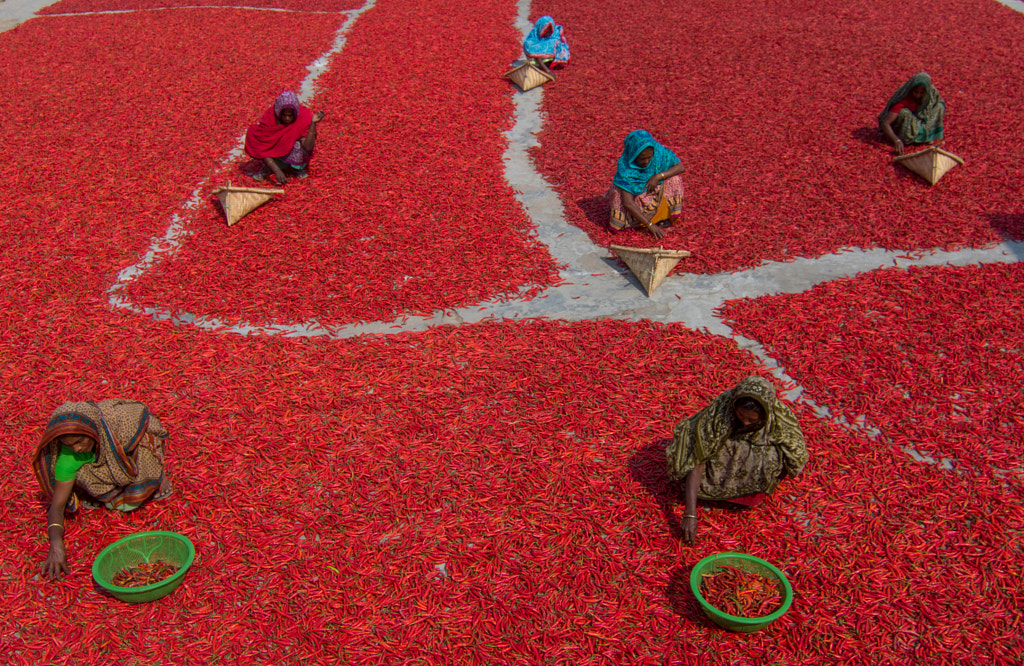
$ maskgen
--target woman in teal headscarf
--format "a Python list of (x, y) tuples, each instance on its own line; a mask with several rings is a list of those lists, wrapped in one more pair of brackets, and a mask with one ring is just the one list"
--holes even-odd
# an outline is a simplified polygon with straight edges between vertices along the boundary
[(944, 132), (943, 124), (945, 108), (945, 103), (932, 83), (931, 77), (927, 73), (921, 72), (902, 85), (890, 99), (878, 117), (880, 130), (894, 146), (897, 154), (903, 154), (905, 145), (916, 144), (926, 144), (943, 138)]
[(529, 34), (524, 41), (523, 48), (525, 57), (543, 69), (548, 70), (549, 65), (563, 65), (569, 62), (570, 56), (569, 47), (565, 39), (563, 27), (556, 24), (551, 16), (543, 16), (538, 20)]
[[(684, 188), (681, 175), (685, 168), (675, 153), (658, 143), (648, 131), (635, 129), (625, 137), (623, 154), (619, 158), (612, 186), (606, 195), (610, 204), (609, 226), (614, 231), (630, 228), (646, 229), (659, 240), (666, 235), (664, 229), (672, 226), (681, 216)], [(668, 219), (659, 222), (654, 218), (660, 209), (667, 209)]]

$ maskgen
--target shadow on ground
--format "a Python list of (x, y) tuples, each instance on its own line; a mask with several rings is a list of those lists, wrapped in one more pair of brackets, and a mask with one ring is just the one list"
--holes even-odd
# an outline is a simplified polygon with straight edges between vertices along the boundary
[(589, 222), (599, 228), (606, 228), (609, 217), (609, 204), (603, 194), (579, 199), (575, 202)]
[[(993, 229), (1002, 237), (1004, 241), (1017, 241), (1024, 240), (1024, 212), (1016, 213), (988, 214), (987, 217)], [(1024, 251), (1014, 248), (1012, 250), (1017, 258), (1024, 260)]]
[(674, 509), (675, 505), (683, 503), (684, 499), (679, 485), (672, 482), (668, 476), (665, 449), (672, 439), (659, 438), (643, 446), (634, 453), (629, 462), (630, 478), (641, 484), (657, 503), (672, 537), (678, 540), (682, 538), (682, 532)]
[(665, 590), (666, 598), (672, 611), (678, 616), (709, 627), (714, 625), (703, 612), (696, 598), (691, 590), (689, 580), (693, 566), (680, 566), (671, 571)]
[(882, 135), (877, 126), (873, 125), (859, 128), (851, 132), (851, 138), (870, 146), (886, 147), (888, 144), (882, 141)]

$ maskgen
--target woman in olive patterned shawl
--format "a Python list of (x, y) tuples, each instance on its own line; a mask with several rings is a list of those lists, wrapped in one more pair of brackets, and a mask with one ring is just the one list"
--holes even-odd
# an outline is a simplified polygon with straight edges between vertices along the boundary
[(684, 540), (692, 544), (696, 535), (696, 499), (729, 501), (753, 507), (775, 489), (782, 477), (798, 475), (809, 458), (801, 429), (792, 411), (778, 400), (773, 386), (762, 377), (750, 376), (720, 396), (695, 415), (681, 422), (674, 430), (674, 437), (666, 450), (670, 478), (685, 485), (686, 508), (682, 525)]
[(878, 117), (879, 128), (883, 134), (894, 146), (897, 154), (903, 154), (905, 146), (913, 144), (929, 144), (944, 137), (944, 114), (947, 106), (932, 83), (931, 77), (926, 72), (920, 72), (905, 83), (894, 93)]

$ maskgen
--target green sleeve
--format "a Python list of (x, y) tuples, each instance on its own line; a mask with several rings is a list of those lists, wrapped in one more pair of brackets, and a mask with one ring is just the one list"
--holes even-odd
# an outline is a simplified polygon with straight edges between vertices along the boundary
[(75, 480), (77, 471), (83, 466), (96, 460), (94, 452), (76, 453), (71, 449), (62, 445), (55, 464), (55, 480), (59, 482)]

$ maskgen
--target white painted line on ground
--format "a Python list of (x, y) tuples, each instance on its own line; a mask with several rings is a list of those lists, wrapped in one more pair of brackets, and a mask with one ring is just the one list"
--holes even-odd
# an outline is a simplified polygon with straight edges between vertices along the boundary
[[(108, 301), (112, 307), (148, 316), (156, 320), (170, 320), (176, 324), (192, 324), (204, 329), (245, 335), (253, 333), (282, 334), (277, 326), (250, 329), (243, 326), (228, 326), (216, 319), (200, 317), (187, 313), (173, 313), (167, 309), (138, 306), (122, 293), (128, 285), (142, 277), (146, 271), (159, 262), (173, 257), (193, 231), (188, 228), (188, 224), (202, 203), (202, 192), (213, 176), (213, 172), (196, 185), (191, 195), (182, 206), (182, 210), (172, 216), (169, 226), (162, 236), (152, 239), (149, 247), (136, 263), (123, 269), (118, 273), (117, 281), (107, 289)], [(367, 0), (360, 9), (337, 13), (348, 17), (340, 27), (330, 48), (307, 66), (308, 74), (303, 80), (298, 95), (302, 102), (313, 96), (313, 87), (317, 78), (328, 69), (330, 58), (343, 49), (347, 41), (347, 34), (361, 15), (375, 6), (376, 0)], [(228, 165), (243, 154), (244, 132), (236, 141), (235, 146), (222, 160), (218, 168)]]
[[(573, 321), (612, 318), (680, 323), (690, 328), (734, 339), (740, 347), (751, 351), (780, 381), (796, 386), (785, 397), (808, 405), (818, 416), (874, 438), (887, 438), (862, 418), (853, 424), (834, 417), (829, 408), (815, 402), (759, 342), (735, 335), (715, 312), (728, 300), (759, 297), (779, 293), (801, 293), (820, 283), (882, 268), (1017, 262), (1024, 254), (1024, 243), (1007, 241), (987, 247), (958, 250), (893, 250), (846, 248), (815, 258), (800, 258), (787, 262), (770, 262), (741, 272), (710, 275), (682, 274), (669, 278), (651, 298), (644, 295), (634, 277), (620, 269), (604, 247), (594, 245), (582, 229), (566, 223), (561, 200), (535, 167), (529, 155), (543, 122), (540, 111), (543, 89), (515, 94), (515, 124), (506, 134), (509, 143), (504, 158), (506, 179), (536, 227), (537, 239), (548, 247), (554, 259), (565, 267), (560, 275), (569, 283), (546, 289), (540, 297), (526, 302), (512, 297), (495, 299), (467, 307), (439, 310), (429, 317), (399, 315), (394, 320), (329, 326), (314, 320), (286, 323), (246, 322), (231, 324), (212, 316), (138, 306), (120, 292), (158, 262), (172, 258), (192, 232), (187, 225), (201, 202), (200, 193), (209, 180), (201, 181), (162, 237), (155, 238), (139, 262), (122, 270), (107, 293), (111, 306), (151, 317), (218, 333), (344, 339), (370, 334), (392, 334), (492, 320), (555, 319)], [(376, 4), (371, 0), (350, 14), (329, 50), (308, 67), (310, 74), (303, 81), (300, 100), (311, 98), (313, 82), (326, 69), (329, 58), (340, 52), (355, 21)], [(519, 0), (517, 26), (525, 36), (530, 31), (530, 0)], [(950, 459), (937, 461), (909, 447), (903, 449), (915, 460), (953, 469)], [(241, 155), (242, 138), (234, 150), (225, 157), (226, 164)]]
[[(952, 264), (961, 265), (1015, 261), (1024, 254), (1023, 243), (1008, 242), (983, 248), (954, 251), (891, 250), (847, 248), (815, 258), (799, 258), (786, 262), (770, 262), (744, 271), (711, 275), (681, 274), (669, 278), (652, 297), (646, 297), (631, 274), (619, 268), (606, 249), (594, 244), (582, 229), (566, 223), (562, 201), (536, 169), (529, 154), (543, 123), (540, 111), (543, 87), (515, 95), (515, 124), (506, 134), (508, 145), (504, 158), (506, 179), (536, 227), (536, 237), (565, 268), (560, 275), (568, 283), (544, 290), (543, 297), (524, 302), (511, 295), (459, 308), (439, 309), (429, 316), (398, 315), (389, 321), (326, 325), (315, 319), (302, 322), (268, 322), (248, 321), (232, 324), (208, 315), (136, 306), (119, 292), (156, 263), (173, 257), (191, 232), (187, 230), (188, 213), (201, 205), (200, 192), (209, 180), (201, 181), (162, 237), (155, 239), (139, 262), (121, 271), (117, 282), (108, 289), (112, 305), (178, 324), (190, 324), (207, 330), (244, 335), (257, 334), (346, 339), (367, 334), (392, 334), (409, 331), (423, 331), (438, 325), (473, 323), (490, 319), (552, 318), (573, 321), (603, 318), (647, 319), (668, 323), (681, 323), (689, 327), (728, 337), (734, 334), (714, 313), (726, 300), (757, 297), (777, 293), (801, 293), (819, 283), (885, 267)], [(303, 82), (299, 98), (305, 100), (311, 96), (313, 83), (332, 57), (341, 51), (347, 33), (359, 16), (374, 5), (372, 1), (351, 13), (330, 50), (309, 66), (310, 74)], [(519, 0), (516, 25), (524, 36), (530, 31), (530, 0)], [(242, 139), (223, 162), (227, 163), (241, 155)]]
[(130, 9), (100, 10), (80, 12), (54, 13), (34, 16), (34, 18), (60, 18), (101, 15), (162, 11), (193, 10), (197, 9), (210, 10), (237, 10), (260, 11), (283, 13), (320, 14), (330, 14), (334, 15), (350, 13), (360, 10), (327, 11), (323, 10), (304, 10), (270, 7), (262, 7), (239, 5), (185, 5), (169, 7), (154, 7)]
[(1019, 0), (995, 0), (998, 2), (1020, 13), (1024, 13), (1024, 3)]

